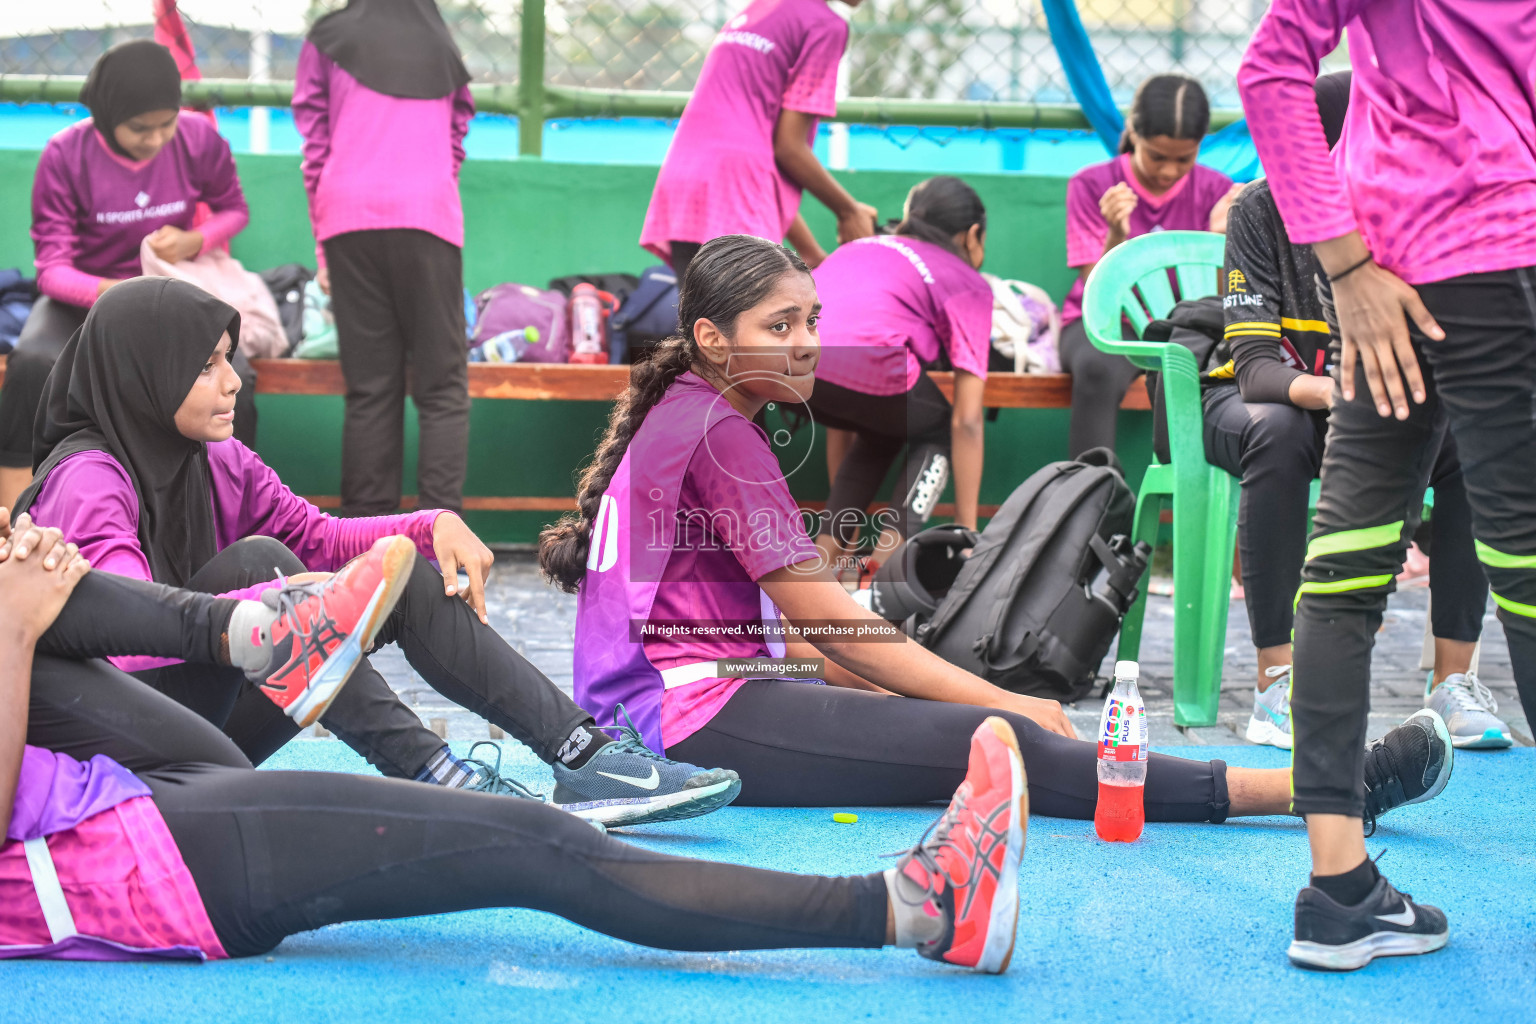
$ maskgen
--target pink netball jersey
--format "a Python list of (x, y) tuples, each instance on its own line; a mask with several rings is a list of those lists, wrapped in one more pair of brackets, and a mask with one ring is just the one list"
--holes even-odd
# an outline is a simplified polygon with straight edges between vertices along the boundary
[(816, 377), (871, 396), (910, 392), (925, 365), (935, 362), (942, 348), (954, 369), (986, 378), (991, 333), (993, 298), (989, 285), (969, 263), (938, 245), (906, 236), (875, 236), (838, 247), (813, 274), (822, 306), (819, 331), (822, 349)]
[[(1147, 193), (1137, 179), (1128, 153), (1110, 160), (1081, 169), (1069, 180), (1067, 198), (1067, 265), (1076, 268), (1094, 263), (1102, 257), (1108, 226), (1100, 211), (1100, 199), (1113, 185), (1124, 182), (1136, 193), (1138, 202), (1129, 219), (1129, 238), (1161, 230), (1208, 230), (1212, 210), (1234, 183), (1225, 174), (1196, 163), (1189, 173), (1163, 195), (1154, 197)], [(1080, 319), (1084, 279), (1077, 278), (1063, 304), (1062, 317), (1064, 325)]]
[(783, 108), (827, 118), (835, 113), (837, 67), (847, 43), (848, 25), (821, 0), (756, 0), (717, 35), (661, 168), (639, 242), (662, 260), (670, 260), (670, 241), (705, 242), (725, 234), (744, 233), (781, 242), (799, 209), (802, 189), (779, 171), (774, 159), (773, 132)]
[(86, 763), (35, 747), (25, 746), (12, 820), (0, 845), (0, 958), (26, 957), (81, 960), (218, 959), (227, 955), (214, 931), (193, 880), (145, 784), (113, 760), (99, 754)]
[(779, 613), (756, 583), (771, 571), (818, 557), (763, 431), (734, 410), (715, 388), (692, 372), (681, 374), (636, 433), (599, 505), (579, 598), (575, 642), (574, 689), (576, 701), (604, 722), (621, 702), (653, 750), (680, 742), (708, 722), (744, 680), (719, 676), (716, 660), (783, 656), (783, 644), (763, 624), (777, 625)]

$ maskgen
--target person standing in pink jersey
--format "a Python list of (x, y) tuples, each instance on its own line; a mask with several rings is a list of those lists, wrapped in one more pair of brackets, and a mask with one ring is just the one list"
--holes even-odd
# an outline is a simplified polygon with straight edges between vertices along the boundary
[[(828, 0), (757, 0), (725, 26), (712, 46), (660, 170), (639, 243), (672, 267), (680, 282), (700, 245), (723, 234), (750, 234), (777, 242), (786, 239), (813, 268), (826, 256), (799, 214), (802, 189), (807, 189), (836, 215), (838, 243), (874, 235), (876, 210), (855, 200), (818, 161), (812, 148), (819, 119), (835, 114), (837, 70), (848, 40), (848, 24), (828, 8)], [(854, 8), (861, 0), (842, 0)]]
[[(1358, 783), (1367, 718), (1372, 641), (1418, 518), (1418, 499), (1448, 428), (1463, 462), (1475, 540), (1505, 631), (1526, 716), (1536, 716), (1536, 261), (1536, 3), (1531, 0), (1275, 0), (1247, 51), (1237, 80), (1269, 184), (1292, 241), (1312, 244), (1326, 280), (1318, 282), (1325, 312), (1341, 346), (1318, 504), (1295, 615), (1293, 810), (1307, 818), (1313, 874), (1297, 899), (1290, 959), (1299, 966), (1336, 970), (1358, 969), (1376, 956), (1430, 952), (1449, 940), (1446, 915), (1395, 890), (1367, 857), (1360, 824), (1373, 810)], [(1330, 157), (1311, 94), (1319, 63), (1347, 31), (1353, 78), (1342, 138)], [(1429, 709), (1419, 712), (1427, 742), (1448, 741), (1445, 723)], [(1403, 793), (1410, 800), (1432, 797), (1444, 783), (1439, 774)]]
[[(923, 528), (954, 470), (956, 523), (976, 530), (984, 444), (983, 394), (991, 345), (993, 295), (979, 269), (985, 256), (986, 210), (976, 191), (956, 177), (934, 177), (912, 188), (894, 234), (875, 236), (838, 248), (813, 274), (823, 307), (819, 325), (821, 348), (816, 388), (806, 405), (817, 427), (852, 431), (854, 440), (837, 468), (827, 504), (828, 526), (816, 540), (830, 561), (857, 542), (864, 514), (903, 446), (907, 449), (905, 468), (896, 485), (874, 558), (882, 562), (901, 541)], [(952, 403), (923, 371), (941, 360), (956, 373)]]
[[(249, 216), (229, 146), (206, 118), (180, 117), (181, 79), (175, 59), (167, 48), (149, 40), (135, 40), (111, 48), (95, 62), (79, 97), (92, 115), (51, 137), (41, 155), (33, 183), (31, 228), (40, 295), (11, 354), (0, 396), (0, 507), (9, 507), (33, 476), (33, 426), (45, 381), (70, 336), (80, 327), (96, 298), (119, 281), (142, 274), (140, 251), (146, 237), (158, 258), (174, 264), (220, 247), (246, 226)], [(237, 410), (236, 433), (246, 444), (255, 444), (254, 373), (242, 354), (234, 358), (246, 390)], [(205, 203), (212, 212), (207, 220), (194, 225), (195, 208)]]
[(349, 0), (347, 7), (317, 20), (299, 54), (293, 100), (295, 126), (303, 137), (303, 173), (316, 240), (320, 284), (331, 293), (342, 370), (347, 387), (343, 435), (341, 496), (343, 515), (388, 515), (401, 505), (404, 451), (404, 405), (408, 383), (419, 417), (418, 507), (462, 511), (470, 418), (462, 273), (463, 216), (458, 187), (464, 140), (474, 109), (467, 70), (433, 0)]
[(1082, 322), (1081, 301), (1086, 279), (1102, 256), (1127, 239), (1160, 230), (1208, 230), (1225, 233), (1227, 211), (1240, 188), (1224, 174), (1194, 162), (1210, 121), (1208, 99), (1199, 82), (1183, 74), (1166, 74), (1149, 77), (1138, 89), (1117, 158), (1079, 170), (1069, 181), (1067, 200), (1067, 263), (1080, 272), (1064, 302), (1059, 346), (1062, 368), (1073, 376), (1068, 455), (1074, 458), (1092, 447), (1115, 448), (1118, 409), (1127, 387), (1143, 372), (1124, 357), (1099, 351), (1089, 340)]

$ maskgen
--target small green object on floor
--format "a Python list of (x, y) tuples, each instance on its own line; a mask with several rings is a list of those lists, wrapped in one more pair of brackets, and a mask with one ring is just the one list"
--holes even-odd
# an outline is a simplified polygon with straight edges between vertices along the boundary
[(858, 819), (858, 815), (853, 813), (839, 812), (833, 814), (834, 822), (846, 824), (850, 824), (857, 823)]

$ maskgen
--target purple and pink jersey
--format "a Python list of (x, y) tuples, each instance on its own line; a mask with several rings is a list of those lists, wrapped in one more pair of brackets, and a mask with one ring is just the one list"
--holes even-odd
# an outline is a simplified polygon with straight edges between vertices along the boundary
[(890, 235), (866, 238), (838, 247), (813, 273), (822, 307), (818, 329), (822, 346), (816, 377), (868, 395), (893, 395), (911, 391), (923, 371), (943, 350), (953, 368), (986, 379), (992, 323), (993, 297), (989, 285), (969, 263), (940, 246), (911, 237)]
[(173, 138), (149, 161), (136, 162), (112, 152), (88, 118), (52, 136), (44, 149), (32, 184), (32, 229), (39, 290), (53, 299), (82, 307), (93, 304), (100, 280), (141, 276), (140, 250), (143, 239), (163, 225), (192, 230), (197, 203), (206, 203), (213, 215), (197, 227), (203, 233), (203, 253), (222, 244), (245, 227), (249, 217), (229, 145), (209, 122), (201, 116), (181, 116)]
[(774, 634), (779, 614), (756, 582), (775, 570), (818, 557), (765, 435), (701, 377), (686, 372), (673, 384), (636, 433), (600, 503), (593, 527), (586, 573), (579, 593), (574, 674), (575, 700), (604, 723), (621, 702), (654, 750), (678, 743), (708, 723), (744, 681), (717, 675), (716, 660), (783, 656), (783, 647)]
[(463, 143), (475, 106), (467, 85), (440, 99), (399, 98), (371, 90), (307, 41), (302, 45), (297, 65), (293, 101), (295, 126), (303, 138), (303, 178), (309, 201), (319, 266), (325, 266), (322, 241), (340, 234), (362, 230), (415, 229), (430, 233), (459, 248), (464, 244), (463, 214), (458, 187), (459, 171), (465, 157)]
[[(1293, 243), (1311, 243), (1343, 236), (1358, 228), (1376, 261), (1414, 285), (1465, 275), (1536, 265), (1536, 7), (1528, 0), (1275, 0), (1250, 42), (1238, 75), (1238, 85), (1270, 186)], [(1347, 31), (1353, 76), (1350, 103), (1341, 139), (1330, 156), (1315, 107), (1313, 84), (1321, 60)]]
[(0, 842), (0, 959), (22, 957), (87, 960), (220, 959), (227, 955), (211, 924), (195, 884), (145, 784), (120, 765), (101, 754), (84, 763), (34, 746), (25, 746), (11, 820)]
[(726, 24), (714, 42), (661, 167), (640, 238), (642, 247), (669, 262), (671, 241), (703, 242), (738, 232), (781, 242), (799, 210), (802, 189), (778, 170), (772, 137), (783, 108), (827, 118), (835, 114), (837, 69), (848, 40), (848, 24), (828, 7), (826, 0), (755, 0), (744, 12)]
[[(411, 538), (424, 558), (434, 558), (432, 532), (439, 510), (424, 510), (393, 516), (341, 519), (326, 514), (291, 491), (257, 455), (234, 438), (207, 445), (216, 543), (219, 551), (244, 537), (268, 536), (283, 542), (310, 571), (333, 571), (369, 549), (378, 538), (398, 534)], [(48, 475), (29, 511), (39, 525), (57, 527), (98, 570), (143, 580), (153, 579), (138, 536), (140, 504), (128, 474), (108, 452), (87, 450), (66, 458)], [(111, 659), (121, 670), (138, 671), (173, 663), (166, 659), (135, 656)], [(276, 585), (276, 580), (222, 596), (249, 599)]]
[[(1157, 230), (1209, 230), (1211, 212), (1234, 183), (1228, 176), (1198, 163), (1162, 196), (1150, 195), (1136, 177), (1129, 154), (1121, 154), (1113, 159), (1087, 167), (1073, 175), (1067, 187), (1067, 266), (1078, 268), (1096, 263), (1102, 257), (1109, 226), (1100, 212), (1100, 199), (1115, 184), (1125, 183), (1137, 194), (1137, 203), (1129, 218), (1129, 237), (1137, 237)], [(1080, 276), (1073, 284), (1062, 306), (1063, 326), (1080, 319), (1084, 279)]]

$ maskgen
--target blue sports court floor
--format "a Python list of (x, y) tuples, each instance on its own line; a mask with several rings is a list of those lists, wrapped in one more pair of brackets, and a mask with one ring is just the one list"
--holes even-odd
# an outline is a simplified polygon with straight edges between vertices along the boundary
[[(1388, 815), (1368, 847), (1394, 882), (1447, 910), (1453, 927), (1450, 947), (1428, 957), (1379, 961), (1352, 976), (1317, 975), (1292, 969), (1284, 959), (1293, 895), (1305, 876), (1306, 843), (1299, 823), (1278, 817), (1214, 826), (1153, 826), (1131, 847), (1099, 843), (1090, 823), (1033, 817), (1022, 875), (1022, 917), (1011, 971), (999, 978), (977, 976), (897, 950), (676, 954), (632, 946), (531, 911), (500, 910), (372, 924), (344, 925), (288, 940), (270, 958), (199, 965), (0, 964), (0, 1017), (9, 1022), (275, 1021), (462, 1024), (496, 1021), (750, 1022), (971, 1020), (1133, 1022), (1244, 1021), (1530, 1021), (1536, 1009), (1536, 750), (1521, 746), (1508, 752), (1461, 755), (1442, 798)], [(857, 825), (833, 824), (831, 810), (728, 809), (703, 819), (630, 831), (627, 839), (662, 851), (796, 871), (863, 872), (886, 865), (877, 855), (909, 846), (938, 809), (861, 810)], [(336, 741), (298, 740), (272, 766), (364, 771), (362, 761)], [(1257, 767), (1283, 766), (1287, 754), (1268, 748), (1183, 747), (1177, 753)], [(519, 761), (516, 774), (548, 785), (547, 770)]]

